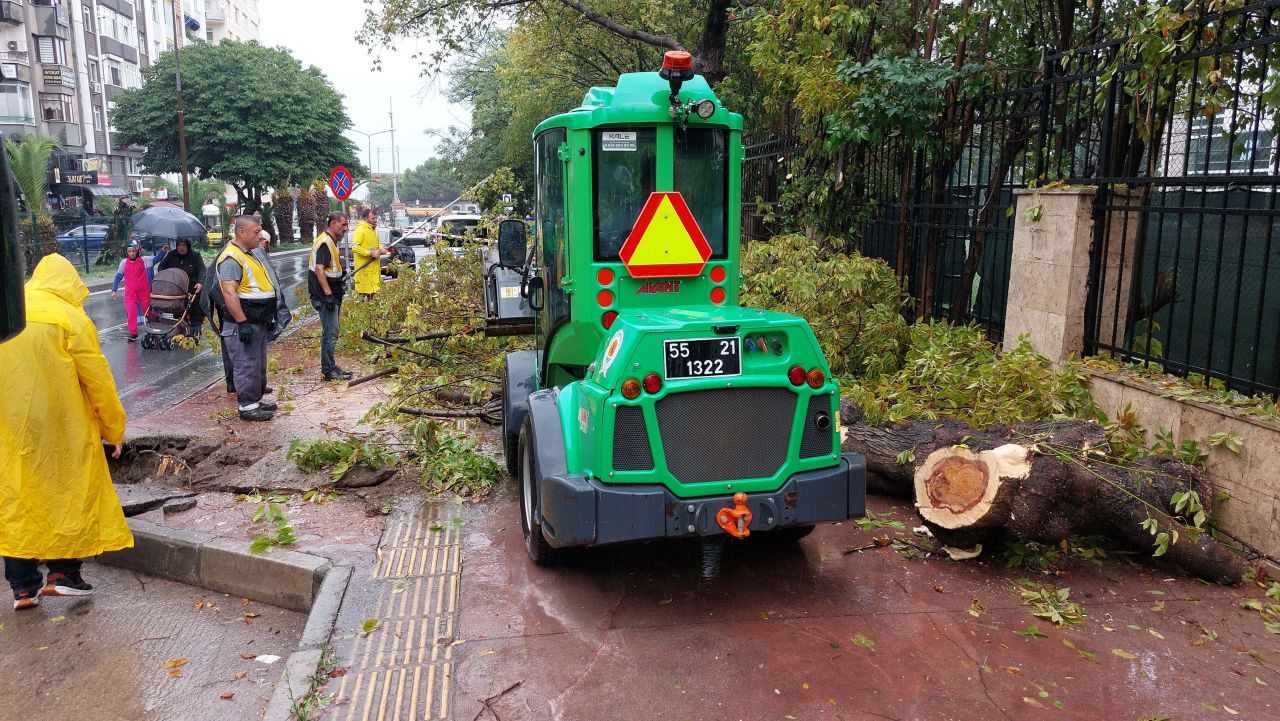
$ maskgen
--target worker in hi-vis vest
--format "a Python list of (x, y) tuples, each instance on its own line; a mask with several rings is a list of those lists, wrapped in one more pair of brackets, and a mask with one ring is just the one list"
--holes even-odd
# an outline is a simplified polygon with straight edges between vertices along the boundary
[(351, 379), (351, 374), (337, 366), (334, 355), (339, 332), (339, 317), (345, 283), (342, 260), (336, 241), (344, 236), (348, 226), (348, 219), (344, 213), (335, 211), (328, 214), (325, 230), (315, 238), (309, 258), (308, 286), (311, 303), (319, 314), (322, 327), (321, 354), (321, 374), (325, 381)]
[(266, 347), (271, 327), (276, 321), (277, 296), (272, 277), (263, 263), (252, 251), (259, 243), (260, 221), (252, 216), (239, 216), (235, 222), (234, 239), (223, 248), (216, 259), (217, 275), (227, 313), (224, 317), (220, 337), (229, 353), (241, 420), (262, 421), (270, 420), (277, 407), (275, 403), (262, 400), (266, 387), (267, 360)]

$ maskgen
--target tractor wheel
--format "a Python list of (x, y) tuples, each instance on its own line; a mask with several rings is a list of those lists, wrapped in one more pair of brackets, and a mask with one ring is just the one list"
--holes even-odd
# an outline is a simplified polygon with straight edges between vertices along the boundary
[(536, 481), (540, 476), (535, 452), (532, 445), (531, 419), (526, 419), (522, 426), (519, 437), (519, 473), (517, 477), (520, 485), (521, 499), (521, 524), (527, 552), (535, 564), (541, 566), (555, 566), (561, 561), (561, 551), (551, 546), (543, 535), (539, 519)]

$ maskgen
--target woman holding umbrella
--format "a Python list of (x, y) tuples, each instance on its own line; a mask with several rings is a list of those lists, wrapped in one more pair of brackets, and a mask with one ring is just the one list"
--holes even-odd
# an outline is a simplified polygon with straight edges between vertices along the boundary
[(136, 241), (131, 241), (126, 250), (126, 258), (122, 260), (112, 286), (111, 297), (116, 298), (121, 281), (124, 281), (125, 289), (124, 298), (127, 324), (130, 342), (136, 341), (138, 336), (137, 331), (138, 321), (146, 312), (149, 306), (150, 292), (149, 274), (151, 270), (153, 258), (142, 256), (140, 247)]

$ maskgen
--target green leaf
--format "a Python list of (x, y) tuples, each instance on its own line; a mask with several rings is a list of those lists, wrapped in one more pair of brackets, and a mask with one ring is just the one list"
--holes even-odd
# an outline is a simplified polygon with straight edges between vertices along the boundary
[(874, 641), (859, 632), (851, 639), (852, 643), (856, 646), (872, 649), (874, 646)]
[(1138, 656), (1123, 649), (1117, 648), (1111, 650), (1112, 654), (1118, 657), (1129, 660), (1137, 660)]
[(361, 628), (362, 635), (367, 636), (376, 630), (380, 626), (380, 621), (374, 617), (363, 621)]
[(1032, 625), (1021, 631), (1013, 631), (1014, 635), (1021, 637), (1032, 638), (1038, 637), (1047, 638), (1047, 634), (1041, 632), (1037, 626)]
[(270, 549), (275, 543), (275, 539), (265, 535), (259, 535), (250, 543), (250, 553), (254, 555), (258, 555), (263, 553)]

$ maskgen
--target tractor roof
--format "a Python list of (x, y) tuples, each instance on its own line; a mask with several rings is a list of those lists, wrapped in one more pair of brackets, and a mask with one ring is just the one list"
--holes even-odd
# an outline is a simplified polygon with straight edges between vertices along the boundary
[[(616, 87), (593, 87), (587, 92), (581, 105), (573, 110), (544, 120), (534, 131), (535, 136), (550, 128), (560, 127), (578, 129), (609, 125), (672, 123), (668, 112), (670, 85), (655, 72), (622, 74)], [(703, 77), (698, 75), (683, 84), (679, 96), (682, 102), (709, 99), (716, 103), (717, 110), (709, 119), (703, 120), (694, 115), (689, 118), (690, 126), (717, 126), (740, 130), (742, 126), (742, 117), (725, 109)]]

